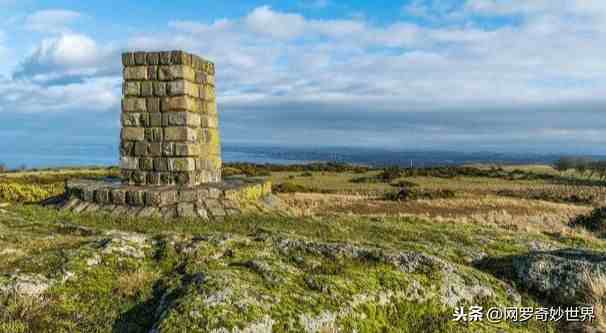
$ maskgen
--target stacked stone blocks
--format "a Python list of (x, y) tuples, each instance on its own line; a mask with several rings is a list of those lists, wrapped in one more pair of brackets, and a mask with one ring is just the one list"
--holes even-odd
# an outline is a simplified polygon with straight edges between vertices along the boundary
[(120, 148), (122, 176), (124, 183), (131, 185), (196, 185), (221, 181), (221, 155), (215, 92), (214, 65), (210, 62), (182, 51), (170, 51), (166, 52), (132, 52), (121, 55), (124, 70), (121, 144)]

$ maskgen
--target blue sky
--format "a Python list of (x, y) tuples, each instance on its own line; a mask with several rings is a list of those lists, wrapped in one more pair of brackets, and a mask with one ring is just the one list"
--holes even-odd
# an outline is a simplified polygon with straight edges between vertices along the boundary
[(303, 0), (281, 1), (58, 1), (0, 0), (0, 141), (0, 154), (41, 142), (63, 144), (118, 142), (121, 82), (120, 53), (126, 50), (184, 49), (216, 62), (223, 142), (230, 144), (268, 144), (318, 147), (328, 145), (472, 151), (485, 150), (525, 152), (606, 154), (606, 115), (606, 2), (594, 0), (451, 0), (369, 1)]

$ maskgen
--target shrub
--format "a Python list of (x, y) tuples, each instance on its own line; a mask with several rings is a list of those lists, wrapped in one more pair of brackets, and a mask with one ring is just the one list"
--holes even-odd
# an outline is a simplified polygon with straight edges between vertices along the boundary
[(456, 193), (453, 191), (448, 189), (430, 190), (420, 190), (403, 188), (398, 191), (394, 191), (385, 193), (382, 200), (392, 201), (396, 201), (419, 200), (423, 199), (427, 200), (442, 199), (447, 199), (456, 197)]
[(38, 202), (60, 193), (63, 191), (63, 187), (59, 185), (42, 186), (25, 184), (7, 183), (2, 183), (0, 186), (0, 201), (19, 202)]
[(367, 176), (364, 176), (360, 177), (356, 177), (351, 179), (350, 182), (355, 183), (377, 183), (382, 181), (377, 177), (373, 176), (371, 177)]
[(313, 177), (313, 174), (311, 172), (307, 171), (305, 173), (304, 171), (301, 175), (300, 173), (300, 177)]
[(580, 215), (570, 222), (571, 226), (576, 227), (580, 226), (590, 231), (599, 234), (602, 238), (606, 233), (606, 207), (601, 207), (593, 210), (590, 214), (586, 215)]
[(243, 174), (243, 173), (240, 169), (231, 167), (223, 167), (222, 172), (222, 176), (226, 177)]
[(272, 191), (278, 193), (287, 193), (306, 192), (313, 192), (313, 191), (306, 187), (302, 185), (290, 182), (283, 182), (285, 183), (276, 184), (272, 187)]
[(415, 183), (409, 181), (403, 180), (401, 180), (395, 183), (391, 183), (390, 185), (394, 187), (407, 188), (417, 187), (418, 185)]
[(402, 171), (400, 167), (396, 166), (390, 166), (392, 167), (385, 168), (378, 176), (378, 178), (382, 180), (383, 182), (388, 183), (402, 176)]

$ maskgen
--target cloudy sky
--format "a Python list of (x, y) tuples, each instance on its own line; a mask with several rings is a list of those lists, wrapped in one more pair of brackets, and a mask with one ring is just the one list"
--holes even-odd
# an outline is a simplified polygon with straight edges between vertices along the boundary
[(218, 93), (224, 143), (230, 144), (254, 144), (382, 147), (405, 150), (426, 149), (470, 151), (493, 150), (504, 151), (606, 154), (606, 0), (397, 0), (188, 1), (58, 1), (0, 0), (0, 153), (32, 144), (118, 143), (121, 82), (120, 52), (127, 50), (153, 50), (184, 49), (216, 62)]

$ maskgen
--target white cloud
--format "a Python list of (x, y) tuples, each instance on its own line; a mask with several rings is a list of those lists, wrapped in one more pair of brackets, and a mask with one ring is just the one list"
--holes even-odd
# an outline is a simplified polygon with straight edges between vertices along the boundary
[(46, 33), (58, 33), (68, 31), (68, 25), (72, 23), (82, 15), (76, 11), (57, 9), (52, 10), (46, 10), (38, 11), (30, 15), (25, 18), (25, 27), (30, 30)]
[(30, 79), (41, 83), (65, 79), (74, 79), (81, 80), (83, 76), (91, 76), (106, 75), (117, 70), (121, 64), (114, 60), (119, 58), (117, 50), (105, 47), (99, 47), (93, 39), (85, 35), (70, 33), (65, 33), (58, 36), (42, 40), (36, 48), (24, 61), (15, 73), (15, 77), (21, 79)]
[[(606, 92), (606, 65), (601, 56), (606, 52), (606, 35), (600, 33), (602, 22), (594, 17), (601, 7), (576, 2), (560, 10), (544, 1), (516, 8), (493, 1), (469, 1), (462, 7), (437, 7), (437, 1), (415, 3), (427, 6), (429, 13), (466, 18), (439, 25), (424, 26), (407, 20), (378, 25), (362, 19), (310, 19), (298, 13), (281, 12), (266, 6), (258, 7), (243, 17), (204, 22), (176, 20), (169, 23), (169, 29), (163, 33), (131, 35), (126, 46), (130, 49), (186, 49), (216, 62), (220, 104), (227, 109), (263, 108), (281, 110), (310, 105), (333, 112), (372, 110), (393, 112), (508, 108), (518, 111), (544, 104), (587, 101), (594, 103), (603, 100)], [(90, 37), (73, 33), (66, 33), (41, 42), (14, 77), (39, 84), (64, 80), (60, 86), (64, 89), (51, 95), (37, 95), (42, 100), (55, 101), (56, 95), (68, 99), (80, 89), (89, 88), (107, 97), (115, 91), (114, 100), (120, 92), (103, 84), (103, 79), (119, 81), (120, 60), (117, 49), (104, 47)], [(474, 15), (521, 15), (525, 20), (506, 21), (499, 27), (485, 28), (473, 22)], [(580, 17), (590, 17), (578, 22)]]
[[(404, 21), (378, 26), (363, 20), (333, 19), (309, 19), (299, 14), (279, 12), (267, 6), (259, 7), (240, 19), (218, 20), (213, 23), (178, 21), (170, 23), (175, 32), (164, 36), (141, 35), (132, 40), (131, 45), (155, 48), (184, 48), (216, 60), (223, 104), (230, 106), (245, 107), (255, 100), (255, 105), (273, 105), (279, 109), (290, 103), (322, 103), (343, 109), (360, 106), (395, 111), (418, 109), (425, 110), (464, 107), (474, 108), (519, 105), (571, 100), (594, 99), (603, 95), (606, 79), (606, 63), (599, 58), (606, 50), (605, 36), (596, 33), (597, 21), (587, 21), (580, 25), (571, 25), (565, 13), (571, 11), (584, 16), (588, 9), (571, 6), (561, 15), (552, 7), (545, 8), (537, 6), (518, 9), (528, 15), (524, 22), (507, 24), (497, 28), (482, 28), (464, 20), (459, 23), (452, 21), (446, 26), (428, 27)], [(470, 2), (459, 8), (431, 1), (427, 3), (432, 11), (455, 17), (470, 15), (470, 10), (503, 13), (517, 12), (510, 8)]]
[(305, 20), (302, 16), (298, 14), (282, 13), (274, 11), (268, 6), (263, 6), (254, 9), (246, 18), (246, 25), (253, 31), (262, 34), (281, 39), (287, 39), (299, 36), (304, 32), (305, 24)]
[(83, 110), (90, 111), (105, 111), (118, 108), (120, 100), (120, 88), (121, 80), (118, 76), (114, 78), (96, 78), (88, 79), (83, 82), (52, 86), (43, 86), (32, 81), (20, 80), (4, 80), (0, 78), (0, 103), (3, 107), (3, 111), (16, 111), (29, 113), (40, 112), (79, 112)]

